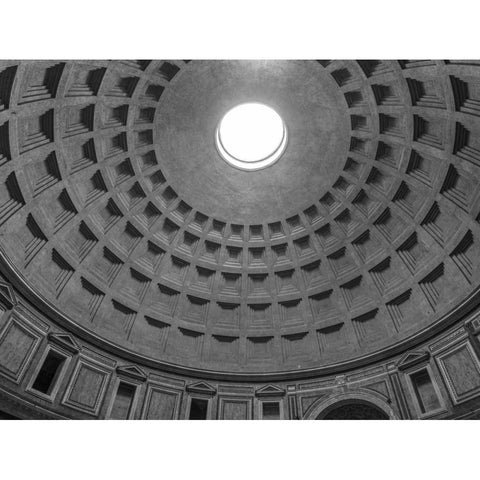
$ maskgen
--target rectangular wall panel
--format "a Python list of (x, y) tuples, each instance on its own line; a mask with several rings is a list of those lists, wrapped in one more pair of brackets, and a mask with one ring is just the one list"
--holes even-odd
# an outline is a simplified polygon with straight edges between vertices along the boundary
[(150, 386), (147, 392), (146, 399), (143, 411), (142, 418), (153, 420), (172, 420), (177, 418), (178, 409), (181, 396), (181, 393), (172, 391), (165, 388), (155, 387)]
[(480, 364), (469, 342), (464, 342), (456, 347), (452, 350), (448, 351), (437, 357), (438, 363), (445, 380), (451, 396), (454, 403), (459, 403), (480, 394)]
[(244, 398), (233, 398), (219, 397), (219, 419), (226, 420), (247, 420), (251, 419), (252, 415), (252, 400)]
[(0, 372), (12, 380), (18, 383), (26, 369), (31, 358), (40, 340), (40, 336), (36, 334), (17, 319), (11, 318), (0, 335)]
[(93, 363), (89, 362), (83, 358), (78, 363), (64, 397), (63, 404), (81, 411), (94, 415), (98, 415), (110, 375), (109, 371)]

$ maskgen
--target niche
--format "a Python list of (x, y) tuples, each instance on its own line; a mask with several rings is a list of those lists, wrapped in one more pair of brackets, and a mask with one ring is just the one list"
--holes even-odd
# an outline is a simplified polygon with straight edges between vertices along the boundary
[(208, 399), (192, 398), (190, 405), (189, 420), (207, 420), (208, 404)]
[(133, 406), (135, 395), (137, 388), (136, 386), (131, 384), (120, 381), (117, 390), (115, 398), (110, 415), (109, 419), (122, 420), (130, 419), (133, 412)]
[(425, 416), (437, 412), (442, 409), (442, 405), (438, 388), (432, 380), (431, 376), (427, 368), (424, 368), (409, 375), (414, 396), (420, 416)]
[(31, 388), (33, 390), (41, 393), (47, 396), (52, 396), (54, 389), (57, 383), (63, 366), (66, 360), (66, 357), (54, 350), (49, 350), (49, 351), (44, 360), (41, 367), (36, 376)]
[(262, 419), (265, 420), (279, 420), (280, 418), (280, 403), (278, 402), (263, 402), (262, 405)]

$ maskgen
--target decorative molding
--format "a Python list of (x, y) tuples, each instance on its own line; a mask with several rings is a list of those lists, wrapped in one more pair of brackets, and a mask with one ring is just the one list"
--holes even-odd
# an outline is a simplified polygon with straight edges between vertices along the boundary
[[(436, 357), (437, 363), (447, 386), (452, 401), (456, 405), (476, 397), (480, 395), (480, 363), (469, 341), (465, 341), (446, 351)], [(463, 350), (463, 365), (448, 366), (448, 360), (456, 355), (461, 355)], [(470, 360), (470, 369), (465, 362), (467, 358)], [(462, 386), (465, 390), (461, 391)]]
[(421, 363), (427, 363), (430, 357), (430, 353), (426, 351), (414, 351), (406, 353), (402, 356), (398, 363), (398, 370), (402, 371), (406, 370)]
[(255, 396), (258, 397), (281, 397), (285, 396), (286, 392), (286, 390), (275, 385), (273, 385), (269, 384), (262, 387), (261, 387), (255, 391)]
[(187, 385), (186, 387), (186, 391), (190, 393), (200, 394), (204, 395), (211, 396), (215, 395), (217, 393), (217, 389), (211, 385), (205, 382), (197, 382)]
[[(85, 357), (81, 357), (77, 363), (74, 371), (70, 378), (70, 381), (63, 397), (62, 404), (89, 415), (98, 416), (104, 399), (107, 387), (110, 381), (111, 371), (94, 361)], [(92, 398), (88, 398), (90, 403), (83, 403), (88, 400), (81, 395), (81, 391), (78, 390), (76, 385), (82, 375), (82, 381), (95, 380), (94, 382), (97, 386), (97, 390), (88, 392)], [(83, 388), (84, 386), (78, 388)]]
[(436, 342), (429, 346), (429, 351), (434, 352), (441, 350), (446, 347), (450, 346), (450, 345), (466, 336), (466, 332), (465, 328), (461, 327), (440, 340)]
[(81, 347), (72, 335), (64, 333), (56, 333), (50, 332), (48, 335), (48, 340), (52, 343), (54, 343), (73, 354), (80, 353)]
[(116, 367), (116, 372), (118, 376), (123, 376), (127, 377), (143, 382), (147, 381), (147, 376), (145, 372), (137, 366), (133, 365), (124, 365)]
[(11, 309), (12, 308), (17, 304), (17, 300), (14, 291), (13, 287), (8, 283), (0, 281), (0, 302), (4, 303), (5, 304), (7, 308)]

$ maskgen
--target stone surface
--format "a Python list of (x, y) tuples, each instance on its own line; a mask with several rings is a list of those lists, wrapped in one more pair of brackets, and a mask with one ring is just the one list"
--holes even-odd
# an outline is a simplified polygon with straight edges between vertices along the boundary
[[(143, 389), (143, 375), (131, 378), (133, 417), (180, 418), (189, 411), (189, 397), (182, 397), (183, 388), (201, 379), (221, 378), (239, 382), (283, 382), (311, 378), (311, 382), (346, 390), (375, 362), (394, 364), (404, 355), (433, 340), (437, 354), (464, 334), (437, 341), (438, 333), (454, 326), (477, 308), (480, 278), (479, 231), (480, 127), (477, 91), (480, 71), (476, 62), (448, 61), (75, 61), (1, 61), (0, 68), (0, 266), (5, 281), (0, 280), (0, 373), (21, 390), (28, 389), (34, 363), (54, 337), (45, 335), (52, 325), (74, 339), (66, 345), (55, 342), (68, 358), (89, 357), (81, 370), (77, 360), (67, 362), (53, 408), (44, 403), (45, 410), (62, 415), (109, 416), (116, 387), (112, 383), (119, 365), (138, 365), (146, 376), (168, 372), (173, 377), (151, 389)], [(275, 107), (287, 124), (290, 139), (285, 153), (275, 165), (258, 172), (240, 172), (220, 159), (214, 145), (214, 129), (227, 109), (246, 101), (260, 101)], [(445, 357), (443, 374), (455, 376), (442, 393), (465, 416), (478, 391), (477, 369), (466, 372), (468, 356)], [(249, 393), (234, 405), (221, 405), (215, 395), (209, 401), (208, 416), (255, 417), (260, 407)], [(415, 413), (407, 405), (407, 368), (395, 385), (403, 418)], [(290, 419), (309, 414), (287, 410), (290, 404), (283, 398), (281, 411)], [(385, 398), (389, 386), (370, 390)], [(440, 415), (454, 415), (447, 401)]]

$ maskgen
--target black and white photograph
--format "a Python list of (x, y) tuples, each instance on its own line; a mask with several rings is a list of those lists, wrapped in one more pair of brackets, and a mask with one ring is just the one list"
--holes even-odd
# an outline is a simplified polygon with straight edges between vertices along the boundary
[[(131, 51), (108, 43), (128, 42), (129, 29), (118, 27), (114, 36), (83, 24), (84, 35), (98, 36), (89, 48), (29, 50), (34, 35), (20, 30), (29, 40), (19, 53), (0, 50), (0, 431), (21, 431), (30, 424), (47, 457), (55, 454), (55, 445), (79, 437), (73, 462), (88, 463), (87, 442), (103, 460), (128, 451), (136, 436), (153, 445), (157, 436), (176, 435), (182, 464), (197, 447), (187, 440), (190, 431), (209, 453), (200, 454), (205, 468), (215, 470), (215, 445), (228, 435), (244, 446), (230, 448), (248, 465), (248, 454), (241, 452), (253, 437), (291, 442), (297, 435), (311, 445), (316, 435), (331, 444), (368, 443), (368, 431), (378, 441), (390, 435), (401, 444), (443, 431), (445, 443), (464, 436), (480, 417), (480, 53), (431, 49), (430, 61), (410, 46), (381, 50), (351, 48), (357, 35), (337, 26), (348, 41), (339, 52), (324, 43), (299, 45), (294, 55), (275, 52), (257, 57), (224, 48), (219, 56), (208, 49), (188, 50), (198, 37), (177, 17), (155, 19), (159, 33), (165, 23), (188, 43), (174, 56), (162, 40), (153, 46), (143, 39)], [(60, 19), (44, 30), (61, 43), (68, 26)], [(101, 455), (95, 445), (103, 434), (116, 453)], [(448, 433), (449, 425), (465, 425), (465, 433)], [(231, 476), (220, 468), (220, 479)]]

